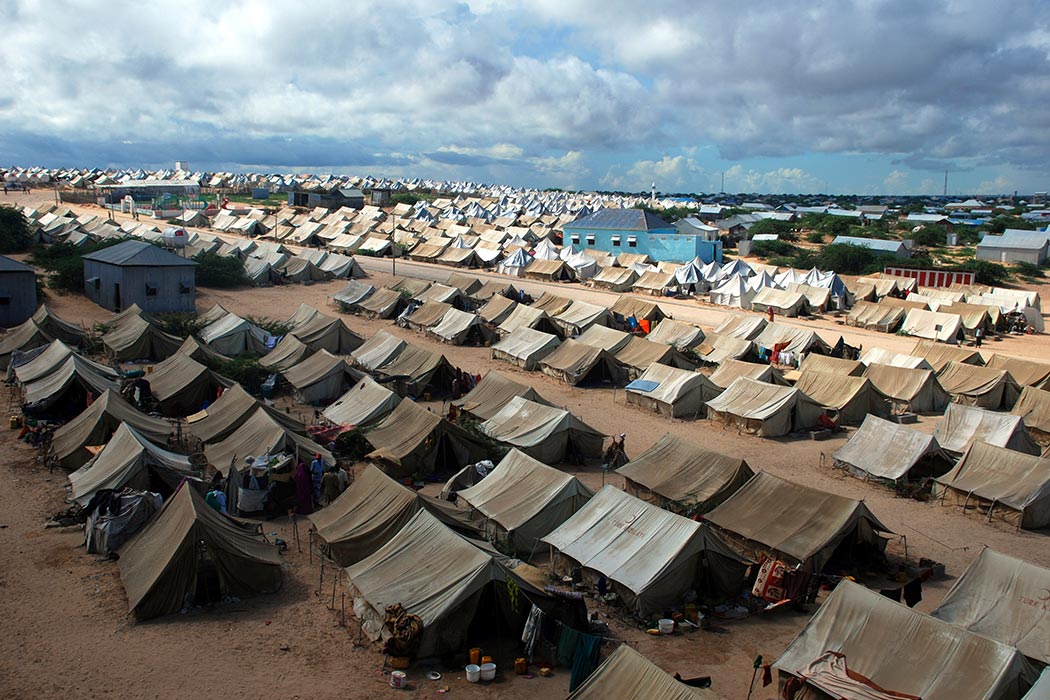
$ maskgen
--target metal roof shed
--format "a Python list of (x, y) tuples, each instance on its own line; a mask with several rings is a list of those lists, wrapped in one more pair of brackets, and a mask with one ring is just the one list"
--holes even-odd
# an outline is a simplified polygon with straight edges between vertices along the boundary
[(148, 313), (195, 312), (195, 273), (196, 263), (143, 241), (126, 241), (111, 247), (83, 256), (85, 284), (84, 292), (87, 297), (104, 308), (119, 311), (135, 304)]

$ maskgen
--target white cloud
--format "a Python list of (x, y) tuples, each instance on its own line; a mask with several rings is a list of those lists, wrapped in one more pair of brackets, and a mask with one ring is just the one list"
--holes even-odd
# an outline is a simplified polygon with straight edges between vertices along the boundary
[(909, 178), (907, 173), (899, 169), (893, 169), (882, 182), (883, 187), (882, 192), (889, 194), (912, 194), (908, 191), (909, 185)]

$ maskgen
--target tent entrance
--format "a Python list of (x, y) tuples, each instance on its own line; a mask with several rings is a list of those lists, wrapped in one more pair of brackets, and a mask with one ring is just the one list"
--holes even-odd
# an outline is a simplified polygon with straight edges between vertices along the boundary
[(221, 602), (223, 598), (222, 583), (218, 567), (203, 544), (198, 544), (199, 549), (196, 576), (196, 583), (193, 604), (199, 606), (209, 606)]

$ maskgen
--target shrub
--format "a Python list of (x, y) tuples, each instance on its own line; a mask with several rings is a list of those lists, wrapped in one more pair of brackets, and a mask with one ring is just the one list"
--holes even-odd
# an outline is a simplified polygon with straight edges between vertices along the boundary
[(261, 386), (270, 374), (269, 370), (261, 365), (257, 359), (249, 358), (233, 358), (225, 361), (215, 361), (212, 369), (225, 377), (235, 381), (250, 393), (257, 393), (261, 390)]
[(935, 228), (923, 227), (909, 236), (914, 241), (916, 245), (927, 247), (939, 247), (946, 243), (946, 233), (942, 230)]
[(195, 279), (197, 284), (201, 286), (216, 288), (231, 288), (247, 284), (243, 263), (237, 258), (232, 256), (228, 257), (220, 256), (214, 253), (205, 253), (199, 256)]
[(825, 238), (824, 233), (818, 230), (813, 230), (806, 233), (805, 240), (810, 243), (817, 244), (823, 244)]
[(975, 272), (975, 283), (990, 286), (999, 286), (1005, 284), (1010, 278), (1010, 274), (1006, 267), (997, 263), (985, 260), (971, 259), (959, 265), (958, 269)]
[(0, 207), (0, 254), (23, 252), (28, 249), (31, 241), (31, 232), (29, 223), (22, 212), (10, 207)]
[(281, 336), (285, 335), (291, 330), (291, 326), (287, 323), (281, 321), (277, 321), (264, 316), (254, 316), (248, 315), (245, 319), (274, 336)]
[(48, 271), (48, 287), (71, 292), (83, 292), (84, 286), (83, 256), (115, 245), (130, 239), (118, 238), (85, 244), (79, 248), (68, 243), (61, 243), (35, 248), (32, 258), (35, 264)]
[(160, 314), (155, 317), (163, 331), (178, 337), (183, 338), (196, 334), (204, 325), (196, 315), (195, 313), (169, 313), (165, 314)]
[(790, 256), (795, 254), (799, 251), (797, 247), (785, 241), (775, 240), (777, 241), (762, 241), (754, 242), (752, 246), (752, 254), (761, 258), (767, 258), (771, 256)]
[(1014, 263), (1013, 269), (1016, 274), (1021, 277), (1034, 280), (1043, 280), (1045, 270), (1040, 265), (1028, 262), (1022, 261)]

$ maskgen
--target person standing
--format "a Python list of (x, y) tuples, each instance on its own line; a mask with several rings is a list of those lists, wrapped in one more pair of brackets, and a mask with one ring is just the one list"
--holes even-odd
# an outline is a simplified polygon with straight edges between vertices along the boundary
[(325, 470), (325, 465), (321, 453), (317, 453), (313, 461), (310, 466), (310, 475), (312, 480), (314, 503), (318, 505), (321, 501), (321, 484)]
[(982, 344), (984, 330), (983, 332), (983, 327), (978, 326), (975, 331), (975, 343), (976, 347), (980, 348)]
[(310, 515), (313, 511), (313, 499), (312, 495), (313, 491), (311, 475), (307, 468), (305, 462), (300, 462), (297, 467), (294, 478), (296, 493), (296, 512), (301, 515)]
[(336, 467), (332, 466), (323, 474), (321, 485), (321, 504), (324, 506), (331, 504), (341, 493), (340, 486), (340, 482)]

